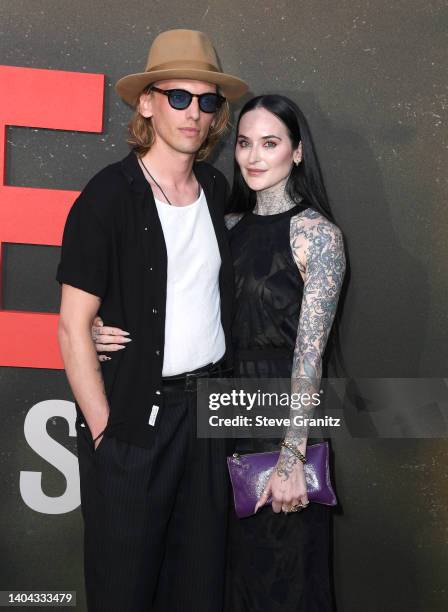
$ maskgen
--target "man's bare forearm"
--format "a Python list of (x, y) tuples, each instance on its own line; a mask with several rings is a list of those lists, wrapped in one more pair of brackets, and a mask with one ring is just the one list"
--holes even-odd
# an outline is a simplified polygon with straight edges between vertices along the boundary
[(60, 347), (68, 380), (73, 393), (94, 438), (103, 431), (107, 423), (109, 412), (109, 407), (106, 395), (100, 366), (94, 344), (90, 334), (90, 327), (82, 330), (60, 322), (58, 334)]

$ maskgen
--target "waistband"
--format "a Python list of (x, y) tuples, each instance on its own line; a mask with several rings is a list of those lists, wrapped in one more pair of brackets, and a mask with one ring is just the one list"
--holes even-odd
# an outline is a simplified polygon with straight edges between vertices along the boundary
[(224, 360), (220, 360), (219, 362), (208, 364), (193, 371), (184, 373), (177, 375), (165, 377), (162, 378), (162, 383), (164, 390), (168, 390), (171, 387), (179, 390), (183, 388), (186, 390), (196, 390), (196, 381), (200, 378), (223, 378), (231, 376), (233, 373), (233, 368), (224, 365)]

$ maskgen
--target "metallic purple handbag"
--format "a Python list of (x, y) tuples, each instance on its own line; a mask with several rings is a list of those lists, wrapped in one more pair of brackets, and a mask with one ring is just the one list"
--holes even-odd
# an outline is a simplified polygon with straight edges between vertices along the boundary
[[(264, 489), (271, 474), (278, 460), (280, 451), (255, 453), (240, 455), (236, 453), (232, 456), (227, 457), (227, 463), (233, 490), (236, 514), (240, 519), (254, 514), (255, 506)], [(304, 465), (308, 496), (309, 501), (331, 506), (337, 505), (337, 499), (331, 484), (329, 469), (329, 448), (328, 441), (307, 446), (306, 455), (307, 461)], [(271, 504), (273, 499), (269, 498), (267, 504)]]

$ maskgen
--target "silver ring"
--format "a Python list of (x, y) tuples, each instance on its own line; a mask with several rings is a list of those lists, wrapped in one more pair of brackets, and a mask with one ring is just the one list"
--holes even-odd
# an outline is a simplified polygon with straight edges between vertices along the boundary
[(291, 512), (298, 512), (302, 510), (303, 510), (303, 506), (300, 504), (298, 504), (291, 507)]

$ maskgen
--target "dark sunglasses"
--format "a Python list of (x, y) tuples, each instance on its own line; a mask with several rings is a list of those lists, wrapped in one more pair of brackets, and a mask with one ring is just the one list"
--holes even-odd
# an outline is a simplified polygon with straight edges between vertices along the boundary
[(206, 113), (215, 113), (222, 105), (225, 102), (226, 98), (218, 94), (214, 93), (192, 94), (191, 92), (181, 89), (174, 89), (164, 90), (154, 86), (149, 88), (148, 91), (155, 91), (167, 96), (171, 107), (177, 110), (184, 110), (191, 104), (193, 97), (197, 97), (200, 110)]

